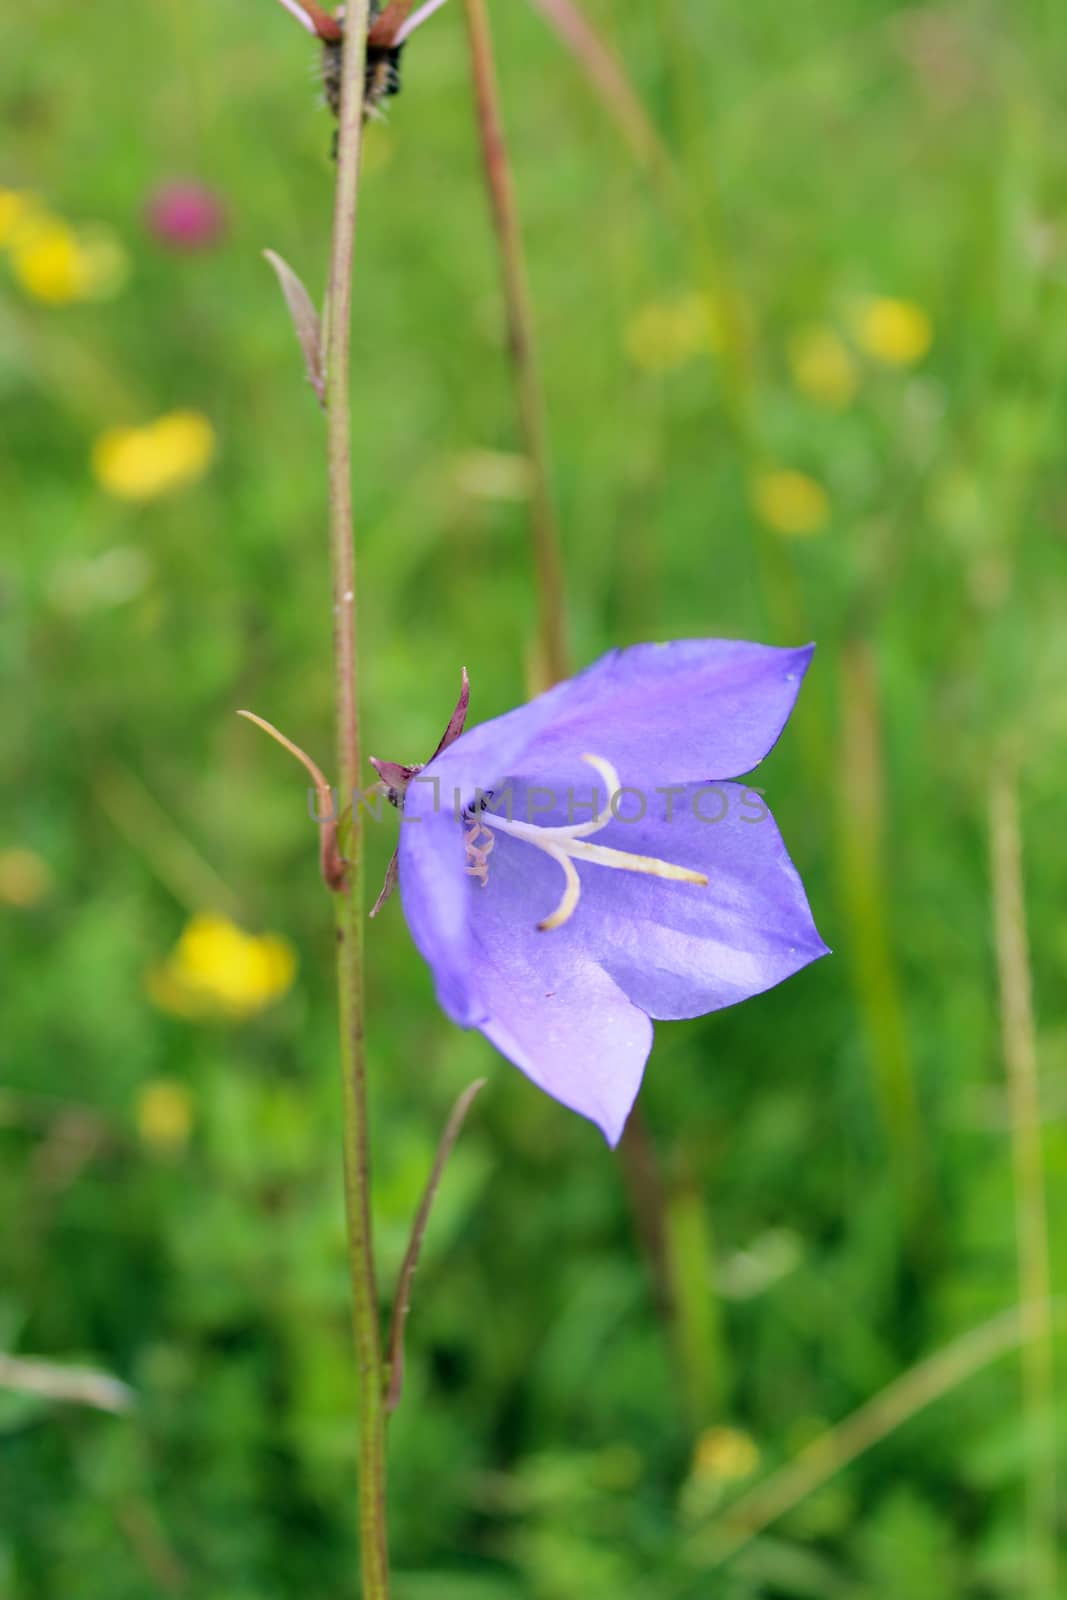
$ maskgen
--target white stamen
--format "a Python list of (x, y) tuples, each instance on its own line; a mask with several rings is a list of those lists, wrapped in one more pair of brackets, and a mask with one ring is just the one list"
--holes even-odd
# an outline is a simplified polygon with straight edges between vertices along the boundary
[(566, 884), (563, 896), (555, 911), (537, 924), (538, 931), (551, 931), (563, 925), (571, 916), (577, 906), (580, 897), (581, 887), (577, 871), (572, 861), (563, 849), (551, 844), (547, 844), (542, 847), (563, 868)]
[(581, 887), (574, 860), (671, 881), (707, 886), (709, 880), (705, 874), (652, 857), (585, 842), (586, 837), (603, 829), (612, 819), (611, 800), (622, 788), (615, 768), (602, 757), (586, 753), (581, 759), (596, 769), (608, 788), (608, 804), (606, 812), (596, 814), (590, 822), (555, 826), (541, 826), (492, 814), (491, 826), (485, 820), (484, 812), (479, 814), (466, 838), (469, 860), (468, 873), (478, 876), (484, 887), (488, 877), (487, 857), (492, 845), (479, 846), (476, 842), (482, 832), (500, 831), (542, 850), (562, 867), (566, 881), (563, 896), (555, 911), (536, 925), (540, 931), (552, 931), (569, 920), (578, 904)]
[(694, 883), (705, 887), (709, 880), (705, 874), (652, 857), (618, 850), (611, 847), (587, 844), (582, 841), (576, 841), (569, 847), (568, 854), (576, 859), (668, 880)]
[(444, 4), (446, 0), (426, 0), (425, 4), (420, 7), (401, 25), (393, 39), (393, 46), (398, 47), (437, 10)]

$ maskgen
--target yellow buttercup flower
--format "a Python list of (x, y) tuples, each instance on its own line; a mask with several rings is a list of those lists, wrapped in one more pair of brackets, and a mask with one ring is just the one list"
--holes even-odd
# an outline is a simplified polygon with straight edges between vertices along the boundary
[(109, 429), (97, 439), (92, 452), (93, 472), (101, 486), (116, 497), (129, 500), (149, 500), (196, 481), (207, 471), (215, 452), (216, 439), (213, 427), (206, 417), (194, 410), (177, 410), (141, 427), (120, 427)]
[(103, 224), (94, 224), (78, 229), (52, 214), (32, 209), (14, 219), (9, 245), (14, 276), (28, 294), (45, 303), (57, 305), (87, 300), (109, 298), (123, 286), (129, 274), (129, 260), (117, 236)]
[(756, 1443), (748, 1434), (727, 1426), (709, 1428), (698, 1438), (694, 1452), (692, 1467), (692, 1478), (705, 1483), (722, 1483), (739, 1481), (750, 1477), (760, 1465), (760, 1452)]
[(162, 1009), (182, 1017), (220, 1016), (243, 1017), (257, 1013), (289, 991), (296, 972), (296, 956), (290, 944), (278, 935), (250, 935), (226, 918), (210, 912), (193, 917), (183, 932), (174, 951), (166, 961), (149, 972), (147, 981), (150, 998)]
[(682, 1488), (679, 1507), (684, 1521), (693, 1524), (702, 1523), (737, 1485), (752, 1477), (758, 1469), (761, 1457), (758, 1445), (748, 1434), (738, 1429), (724, 1425), (707, 1428), (697, 1439), (688, 1476)]
[(855, 364), (846, 344), (831, 327), (812, 326), (797, 331), (788, 342), (788, 357), (792, 378), (797, 389), (815, 403), (834, 410), (844, 410), (856, 394), (857, 380)]
[(18, 847), (0, 851), (0, 903), (20, 909), (28, 909), (37, 904), (48, 892), (52, 884), (52, 871), (44, 859), (31, 850)]
[(177, 1153), (187, 1144), (194, 1122), (194, 1104), (189, 1090), (177, 1080), (158, 1078), (143, 1085), (137, 1096), (135, 1115), (138, 1132), (144, 1144), (163, 1154)]
[(63, 304), (83, 298), (83, 279), (79, 247), (74, 230), (61, 219), (42, 213), (28, 221), (17, 224), (11, 243), (12, 265), (16, 278), (27, 293), (46, 303)]
[(928, 352), (933, 341), (934, 332), (931, 318), (921, 306), (908, 300), (889, 298), (873, 298), (858, 309), (855, 319), (855, 331), (857, 342), (870, 356), (887, 365), (906, 366), (919, 362)]
[(713, 353), (719, 348), (714, 309), (706, 296), (690, 291), (670, 301), (648, 303), (630, 319), (625, 331), (625, 346), (631, 361), (642, 370), (658, 373), (674, 370), (695, 358)]
[(35, 196), (28, 191), (5, 188), (0, 188), (0, 248), (5, 248), (17, 234), (19, 227), (36, 211), (38, 203)]
[(778, 533), (791, 536), (806, 536), (818, 532), (828, 520), (830, 507), (827, 493), (816, 480), (804, 473), (789, 469), (779, 469), (762, 473), (753, 484), (752, 497), (755, 510), (764, 523)]

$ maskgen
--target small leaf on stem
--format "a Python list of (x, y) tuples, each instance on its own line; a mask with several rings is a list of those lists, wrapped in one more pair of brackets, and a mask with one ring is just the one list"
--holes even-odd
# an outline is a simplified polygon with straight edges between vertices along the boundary
[(248, 710), (239, 710), (237, 714), (257, 726), (291, 754), (303, 765), (311, 777), (316, 789), (320, 832), (320, 865), (324, 882), (331, 892), (338, 893), (347, 888), (346, 863), (339, 842), (339, 820), (330, 787), (323, 773), (311, 757), (267, 720)]
[(386, 1396), (386, 1410), (390, 1413), (396, 1409), (401, 1397), (403, 1382), (403, 1341), (406, 1322), (410, 1307), (411, 1286), (433, 1202), (448, 1159), (460, 1133), (470, 1105), (487, 1080), (479, 1079), (471, 1083), (456, 1101), (443, 1132), (434, 1161), (413, 1225), (410, 1240), (399, 1274), (387, 1346), (388, 1388)]
[(262, 253), (277, 275), (304, 358), (307, 376), (321, 406), (325, 409), (325, 370), (320, 319), (309, 294), (299, 277), (277, 253), (268, 249)]

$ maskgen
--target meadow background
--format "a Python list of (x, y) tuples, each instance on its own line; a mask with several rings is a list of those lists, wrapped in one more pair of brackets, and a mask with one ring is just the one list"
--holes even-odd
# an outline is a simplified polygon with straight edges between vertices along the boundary
[[(447, 1106), (472, 1076), (488, 1075), (441, 1192), (416, 1286), (405, 1397), (391, 1429), (393, 1535), (399, 1600), (838, 1600), (1052, 1599), (1047, 1464), (1064, 1422), (1040, 1359), (1023, 1385), (1016, 1328), (1019, 1196), (1047, 1187), (1053, 1292), (1067, 1288), (1067, 930), (1063, 796), (1067, 726), (1067, 157), (1062, 19), (1046, 0), (905, 6), (877, 0), (584, 0), (671, 154), (643, 165), (582, 71), (525, 0), (491, 5), (540, 339), (577, 665), (636, 639), (719, 634), (819, 645), (790, 733), (760, 774), (834, 956), (739, 1010), (660, 1028), (641, 1100), (643, 1136), (623, 1157), (439, 1012), (396, 903), (372, 926), (369, 977), (375, 1188), (383, 1282), (390, 1284)], [(262, 248), (273, 246), (319, 291), (328, 241), (331, 122), (317, 101), (314, 45), (272, 0), (32, 1), (0, 16), (0, 658), (4, 678), (0, 1061), (0, 1594), (13, 1600), (266, 1600), (354, 1592), (354, 1394), (342, 1213), (331, 928), (299, 771), (233, 712), (248, 704), (328, 762), (332, 695), (321, 421)], [(410, 45), (403, 94), (368, 138), (357, 278), (355, 439), (366, 750), (420, 760), (435, 746), (466, 664), (478, 721), (523, 699), (532, 676), (532, 586), (499, 281), (476, 144), (462, 11), (455, 0)], [(222, 236), (179, 251), (145, 223), (145, 204), (173, 178), (208, 184), (226, 209)], [(33, 1391), (74, 1365), (121, 1380), (112, 1411)], [(1043, 1139), (1027, 1136), (1028, 1009), (1032, 976)], [(373, 884), (394, 843), (389, 822), (369, 830)], [(1021, 834), (1028, 965), (1015, 893), (1015, 817)], [(1040, 1227), (1032, 1206), (1021, 1233), (1040, 1290)], [(803, 1450), (873, 1400), (857, 1431)], [(180, 413), (164, 437), (113, 433)]]

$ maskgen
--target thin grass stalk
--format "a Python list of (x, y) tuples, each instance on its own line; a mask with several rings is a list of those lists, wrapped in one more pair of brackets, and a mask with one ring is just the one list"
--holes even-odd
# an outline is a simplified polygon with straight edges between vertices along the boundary
[(1048, 1235), (1039, 1089), (1022, 868), (1022, 846), (1015, 776), (1007, 764), (995, 764), (989, 792), (989, 821), (993, 914), (1000, 996), (1002, 1041), (1007, 1080), (1011, 1129), (1021, 1322), (1027, 1336), (1021, 1354), (1026, 1461), (1029, 1592), (1035, 1600), (1051, 1600), (1057, 1592), (1056, 1515), (1056, 1477), (1054, 1447), (1055, 1385)]
[(714, 1279), (715, 1247), (706, 1204), (686, 1153), (682, 1149), (674, 1154), (664, 1218), (666, 1252), (673, 1302), (673, 1326), (675, 1357), (690, 1432), (696, 1436), (721, 1413), (729, 1390), (729, 1370), (722, 1324), (722, 1310)]
[(221, 913), (237, 923), (242, 919), (243, 909), (237, 896), (182, 830), (178, 822), (168, 813), (138, 775), (115, 763), (94, 774), (92, 785), (94, 796), (108, 818), (183, 908), (192, 914), (207, 908)]
[[(709, 335), (720, 348), (725, 411), (741, 470), (749, 487), (769, 462), (759, 420), (754, 337), (723, 214), (714, 163), (705, 147), (706, 87), (695, 72), (688, 22), (672, 0), (663, 0), (658, 12), (666, 60), (678, 110), (678, 154), (668, 145), (648, 114), (618, 54), (589, 21), (575, 0), (531, 0), (576, 61), (643, 169), (657, 199), (686, 244), (696, 282), (703, 284), (708, 306)], [(811, 636), (802, 593), (793, 565), (779, 538), (753, 517), (750, 526), (753, 557), (764, 610), (777, 638), (792, 645)], [(817, 704), (810, 702), (798, 726), (808, 784), (820, 792), (830, 759), (830, 736)]]
[(671, 154), (637, 94), (617, 54), (590, 23), (574, 0), (530, 0), (535, 9), (539, 11), (586, 74), (592, 86), (614, 119), (635, 156), (655, 180), (663, 184), (669, 203), (675, 203), (682, 187)]
[(346, 13), (336, 184), (325, 337), (325, 390), (330, 544), (333, 585), (337, 768), (341, 803), (352, 800), (351, 816), (343, 838), (348, 870), (343, 888), (335, 894), (343, 1108), (344, 1175), (359, 1396), (359, 1514), (363, 1600), (387, 1600), (389, 1588), (386, 1512), (385, 1410), (379, 1310), (370, 1207), (370, 1168), (366, 1094), (364, 967), (364, 847), (362, 818), (355, 797), (359, 790), (361, 762), (358, 698), (356, 581), (352, 505), (350, 346), (352, 285), (363, 121), (364, 69), (369, 0), (350, 0)]
[[(741, 273), (732, 250), (716, 164), (707, 146), (708, 86), (698, 73), (689, 20), (675, 0), (665, 0), (657, 9), (677, 111), (680, 152), (673, 191), (697, 273), (706, 285), (713, 325), (711, 334), (720, 343), (723, 392), (748, 484), (768, 465), (759, 414), (755, 347), (750, 308), (741, 287)], [(783, 641), (793, 642), (809, 637), (805, 604), (793, 565), (780, 540), (752, 516), (752, 541), (764, 602), (772, 624)], [(806, 758), (812, 771), (818, 766), (825, 751), (825, 735), (807, 718), (803, 723)]]
[(820, 1434), (794, 1458), (732, 1503), (709, 1527), (693, 1537), (687, 1549), (688, 1556), (711, 1568), (729, 1559), (762, 1532), (813, 1494), (834, 1476), (924, 1410), (1000, 1358), (1027, 1342), (1028, 1336), (1016, 1307), (967, 1332), (895, 1379), (880, 1392), (837, 1425)]
[(884, 863), (884, 783), (878, 685), (874, 660), (868, 646), (853, 640), (844, 645), (840, 665), (841, 729), (838, 760), (837, 817), (835, 851), (838, 892), (849, 930), (850, 964), (858, 1009), (866, 1033), (879, 1115), (893, 1161), (895, 1183), (904, 1205), (912, 1244), (930, 1245), (930, 1163), (920, 1111), (918, 1088), (886, 912), (888, 896)]
[(510, 353), (520, 430), (531, 473), (531, 530), (538, 605), (538, 638), (542, 687), (558, 681), (569, 674), (561, 544), (551, 476), (544, 403), (537, 355), (525, 255), (503, 123), (486, 0), (464, 0), (480, 142), (493, 221), (500, 253), (506, 305)]

